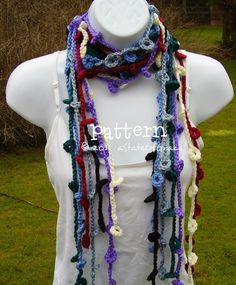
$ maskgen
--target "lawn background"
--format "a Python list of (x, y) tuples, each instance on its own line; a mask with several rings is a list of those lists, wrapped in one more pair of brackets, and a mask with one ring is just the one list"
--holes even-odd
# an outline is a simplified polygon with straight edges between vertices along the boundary
[[(53, 276), (55, 251), (55, 234), (57, 214), (57, 204), (55, 196), (47, 176), (44, 158), (44, 146), (40, 147), (7, 149), (0, 151), (0, 193), (0, 252), (0, 285), (26, 285), (30, 284), (39, 285), (51, 285)], [(196, 235), (196, 252), (200, 256), (195, 275), (195, 285), (236, 285), (236, 273), (235, 269), (236, 259), (236, 232), (235, 227), (236, 209), (235, 205), (236, 177), (235, 173), (236, 165), (236, 104), (234, 99), (227, 107), (213, 118), (200, 125), (205, 146), (203, 153), (203, 166), (205, 170), (205, 178), (201, 184), (199, 199), (202, 209), (202, 214), (198, 219), (199, 229)], [(193, 28), (175, 30), (174, 34), (180, 39), (183, 47), (189, 50), (206, 53), (206, 45), (210, 51), (217, 47), (221, 38), (221, 29), (217, 27), (191, 27)], [(220, 59), (228, 72), (235, 89), (236, 87), (236, 61)], [(29, 202), (19, 201), (15, 197)]]

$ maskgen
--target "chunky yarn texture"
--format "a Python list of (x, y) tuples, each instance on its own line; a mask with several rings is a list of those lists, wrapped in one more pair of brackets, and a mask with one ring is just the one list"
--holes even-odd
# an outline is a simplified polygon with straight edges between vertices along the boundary
[[(183, 245), (185, 239), (188, 244), (186, 271), (189, 277), (189, 285), (192, 281), (193, 268), (198, 258), (194, 251), (194, 235), (198, 226), (196, 218), (200, 213), (201, 208), (197, 201), (200, 181), (203, 177), (203, 171), (200, 165), (201, 155), (197, 140), (200, 136), (200, 131), (191, 124), (186, 107), (186, 78), (185, 61), (186, 55), (181, 51), (179, 42), (169, 33), (159, 15), (158, 11), (154, 6), (149, 5), (150, 21), (142, 38), (131, 47), (119, 50), (112, 46), (104, 40), (101, 33), (96, 33), (90, 25), (87, 12), (81, 16), (76, 16), (69, 25), (67, 31), (67, 55), (65, 72), (67, 81), (68, 98), (64, 100), (68, 117), (68, 124), (70, 136), (63, 146), (66, 152), (70, 153), (73, 172), (73, 180), (67, 185), (73, 193), (74, 217), (74, 236), (76, 247), (75, 255), (70, 258), (79, 272), (75, 281), (76, 285), (96, 284), (96, 272), (100, 268), (96, 261), (96, 252), (95, 243), (96, 235), (100, 231), (108, 235), (108, 243), (104, 258), (108, 266), (107, 284), (112, 285), (117, 284), (113, 276), (113, 267), (118, 257), (116, 249), (114, 239), (122, 237), (123, 231), (119, 224), (116, 208), (116, 194), (123, 181), (123, 177), (117, 176), (112, 157), (110, 142), (102, 131), (93, 141), (88, 126), (92, 124), (96, 127), (101, 127), (89, 83), (89, 79), (94, 77), (105, 82), (110, 92), (114, 94), (141, 76), (151, 77), (151, 72), (155, 73), (156, 80), (160, 87), (160, 91), (156, 98), (157, 108), (156, 126), (158, 131), (150, 138), (154, 143), (156, 150), (146, 156), (146, 161), (153, 161), (152, 189), (143, 203), (153, 203), (153, 214), (151, 218), (152, 230), (147, 236), (150, 243), (149, 249), (153, 256), (153, 265), (147, 278), (153, 285), (159, 280), (171, 279), (173, 285), (184, 285), (180, 277), (180, 273), (184, 250)], [(184, 164), (179, 155), (179, 135), (184, 132), (188, 146), (188, 152), (192, 165), (192, 180), (188, 190), (188, 195), (191, 201), (191, 208), (187, 223), (188, 234), (184, 237), (184, 225), (183, 220), (185, 215), (182, 203), (183, 190), (180, 179)], [(88, 261), (84, 259), (83, 248), (91, 249), (91, 270), (90, 281), (84, 277), (84, 269)], [(165, 225), (165, 219), (172, 219), (172, 232), (170, 240), (164, 240)], [(108, 195), (108, 220), (104, 220), (103, 209), (103, 196)], [(171, 263), (170, 269), (164, 267), (166, 257), (163, 250), (169, 248)], [(100, 163), (102, 159), (106, 169), (106, 177), (100, 178)], [(169, 201), (167, 197), (167, 181), (171, 183), (171, 193)], [(95, 220), (95, 201), (98, 201), (98, 221)], [(158, 265), (158, 250), (161, 257)], [(162, 133), (162, 129), (166, 130), (166, 137)], [(95, 182), (92, 174), (95, 169)], [(85, 142), (88, 147), (84, 148)]]

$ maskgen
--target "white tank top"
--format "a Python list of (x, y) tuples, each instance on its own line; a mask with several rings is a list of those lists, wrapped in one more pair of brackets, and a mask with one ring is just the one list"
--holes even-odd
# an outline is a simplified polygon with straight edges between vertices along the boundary
[[(142, 162), (134, 164), (115, 166), (116, 174), (124, 177), (124, 182), (119, 186), (119, 190), (116, 195), (117, 207), (117, 214), (120, 225), (124, 233), (122, 237), (115, 238), (114, 241), (118, 256), (117, 260), (113, 265), (113, 277), (117, 281), (117, 285), (151, 285), (146, 279), (153, 269), (153, 257), (148, 248), (150, 243), (147, 238), (148, 234), (152, 231), (152, 226), (150, 221), (153, 211), (153, 203), (144, 204), (144, 199), (152, 193), (151, 177), (152, 169), (152, 162)], [(53, 84), (55, 100), (57, 111), (45, 148), (45, 157), (48, 175), (59, 204), (59, 208), (56, 231), (56, 255), (53, 285), (65, 285), (74, 284), (78, 273), (74, 263), (69, 260), (76, 254), (76, 250), (74, 238), (74, 212), (72, 191), (68, 188), (68, 184), (72, 179), (72, 173), (71, 156), (63, 148), (63, 143), (68, 140), (69, 132), (67, 125), (61, 113), (61, 108), (65, 108), (60, 97), (57, 70), (57, 64), (58, 51), (54, 56), (55, 61), (53, 65)], [(108, 237), (106, 233), (99, 232), (95, 237), (96, 263), (100, 264), (100, 267), (96, 273), (96, 285), (107, 285), (107, 263), (103, 258), (108, 246)], [(181, 174), (183, 207), (185, 208), (185, 193), (191, 178), (191, 163), (186, 152), (187, 144), (184, 134), (181, 134), (179, 138), (180, 152), (180, 159), (183, 159), (185, 167)], [(84, 272), (84, 276), (88, 281), (88, 285), (90, 285), (90, 265), (91, 255), (89, 249), (84, 249), (84, 256), (87, 262)], [(187, 261), (185, 252), (184, 254), (180, 275), (180, 279), (187, 285), (193, 285), (193, 282), (188, 283), (188, 277), (185, 269), (185, 265)], [(171, 236), (172, 224), (172, 219), (168, 217), (165, 221), (165, 233), (164, 237), (168, 242)], [(165, 262), (165, 267), (169, 272), (170, 264), (170, 252), (168, 244), (165, 250), (166, 259)], [(103, 196), (104, 214), (105, 221), (107, 221), (107, 212), (105, 206), (108, 202), (105, 191)], [(171, 285), (171, 279), (162, 281), (157, 278), (156, 285)], [(106, 177), (106, 170), (104, 164), (101, 164), (100, 171), (102, 179)], [(98, 196), (95, 194), (95, 222), (98, 218), (97, 214)], [(167, 198), (170, 188), (167, 181)], [(160, 260), (160, 254), (158, 254), (158, 260)]]

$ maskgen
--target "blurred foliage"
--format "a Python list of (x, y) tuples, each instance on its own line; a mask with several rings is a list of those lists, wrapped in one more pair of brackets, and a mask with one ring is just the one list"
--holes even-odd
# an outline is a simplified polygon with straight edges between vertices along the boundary
[(20, 117), (7, 106), (5, 102), (5, 88), (7, 79), (14, 68), (22, 62), (37, 57), (50, 53), (56, 50), (60, 50), (65, 48), (65, 43), (66, 27), (75, 14), (80, 14), (89, 7), (91, 1), (86, 0), (80, 1), (71, 1), (55, 0), (51, 1), (37, 0), (26, 0), (22, 1), (14, 0), (0, 0), (0, 35), (1, 39), (0, 44), (0, 90), (1, 94), (0, 107), (0, 145), (13, 144), (35, 144), (39, 141), (44, 140), (44, 134), (42, 130), (30, 124)]
[(226, 49), (231, 50), (232, 55), (236, 58), (236, 0), (209, 0), (207, 1), (209, 5), (218, 5), (219, 8), (222, 9), (223, 13), (223, 29), (222, 42), (222, 46)]
[(223, 7), (224, 12), (223, 17), (223, 46), (226, 48), (231, 49), (235, 57), (236, 55), (236, 0), (232, 0), (228, 1), (223, 1), (224, 3)]

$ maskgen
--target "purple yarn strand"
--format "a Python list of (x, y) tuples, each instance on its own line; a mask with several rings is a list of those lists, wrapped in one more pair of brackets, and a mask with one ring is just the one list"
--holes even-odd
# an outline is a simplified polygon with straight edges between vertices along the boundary
[[(175, 158), (175, 162), (179, 165), (177, 166), (180, 167), (179, 162), (180, 164), (179, 157), (179, 146), (177, 128), (178, 124), (177, 119), (177, 96), (175, 92), (172, 95), (174, 99), (173, 102), (173, 110), (175, 130), (174, 135), (175, 150), (174, 154)], [(179, 173), (177, 179), (178, 205), (179, 209), (183, 210), (182, 201), (182, 191), (180, 178), (180, 174), (181, 170), (179, 168)], [(182, 249), (183, 229), (183, 217), (179, 217), (179, 234), (178, 238), (181, 243), (181, 249)], [(179, 274), (180, 272), (183, 255), (183, 251), (181, 250), (180, 250), (178, 252), (178, 261), (176, 270)]]
[[(110, 227), (111, 227), (113, 223), (111, 210), (110, 199), (109, 185), (107, 183), (106, 187), (106, 191), (108, 194), (109, 201), (108, 205), (109, 221), (108, 219), (107, 231), (109, 238), (109, 245), (107, 253), (104, 258), (107, 261), (108, 265), (108, 271), (109, 285), (115, 285), (115, 281), (112, 277), (112, 265), (114, 261), (107, 258), (106, 259), (106, 255), (111, 255), (114, 259), (114, 253), (116, 254), (115, 248), (112, 235), (110, 232)], [(88, 105), (90, 106), (90, 111), (92, 115), (95, 120), (95, 126), (96, 126), (100, 125), (98, 123), (97, 114), (94, 106), (94, 102), (90, 95), (88, 83), (85, 79), (83, 83), (84, 84), (84, 88), (86, 96), (88, 101)], [(106, 156), (103, 157), (104, 160), (107, 173), (108, 181), (111, 182), (112, 178), (111, 176), (110, 165), (108, 160)], [(105, 150), (106, 145), (105, 147), (101, 134), (97, 134), (97, 138), (100, 146)], [(118, 190), (117, 186), (116, 189)]]

